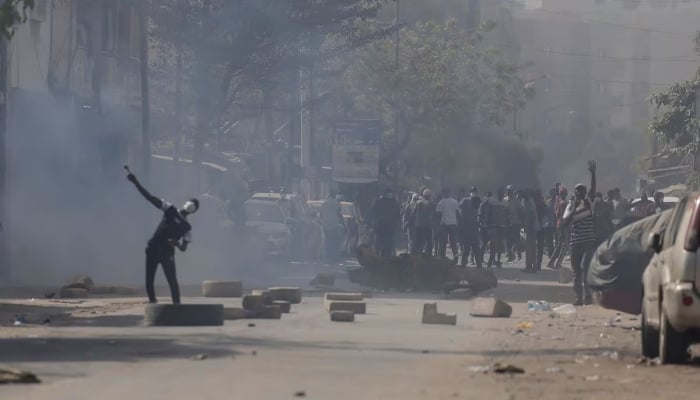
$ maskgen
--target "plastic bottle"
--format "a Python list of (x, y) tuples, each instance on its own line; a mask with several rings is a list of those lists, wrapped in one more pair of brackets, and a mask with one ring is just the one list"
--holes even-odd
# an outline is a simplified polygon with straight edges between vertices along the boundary
[(541, 301), (529, 300), (527, 304), (529, 312), (530, 311), (551, 311), (551, 304), (546, 301)]

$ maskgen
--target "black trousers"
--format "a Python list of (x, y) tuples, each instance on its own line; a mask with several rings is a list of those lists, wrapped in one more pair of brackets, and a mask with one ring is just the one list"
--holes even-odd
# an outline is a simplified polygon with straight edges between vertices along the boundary
[(150, 303), (156, 303), (157, 299), (155, 293), (154, 285), (155, 275), (159, 264), (161, 265), (171, 291), (171, 295), (173, 304), (180, 304), (180, 294), (179, 287), (176, 275), (176, 267), (174, 257), (174, 251), (166, 250), (162, 250), (146, 249), (146, 290)]
[(466, 267), (470, 253), (475, 259), (477, 268), (482, 268), (483, 260), (482, 251), (479, 239), (479, 234), (477, 230), (472, 232), (461, 232), (460, 236), (463, 252), (462, 254), (461, 265)]
[(449, 242), (453, 255), (453, 258), (456, 260), (459, 255), (459, 251), (457, 247), (457, 225), (441, 225), (440, 235), (440, 239), (439, 256), (446, 257), (447, 243)]
[(431, 227), (415, 227), (415, 242), (412, 248), (412, 254), (417, 254), (432, 255), (433, 246), (432, 229)]
[(587, 243), (582, 243), (571, 246), (571, 262), (574, 275), (574, 291), (578, 302), (591, 303), (591, 292), (587, 280), (588, 271), (596, 246), (595, 242), (589, 242)]
[(380, 256), (386, 257), (390, 257), (395, 255), (394, 239), (395, 231), (394, 227), (390, 225), (378, 225), (375, 230), (376, 234), (377, 250)]

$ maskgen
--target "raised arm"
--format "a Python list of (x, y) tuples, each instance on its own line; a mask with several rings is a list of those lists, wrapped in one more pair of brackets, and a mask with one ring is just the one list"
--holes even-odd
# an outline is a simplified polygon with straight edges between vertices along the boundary
[(588, 162), (588, 169), (591, 175), (591, 180), (590, 187), (588, 195), (589, 199), (591, 202), (595, 201), (595, 195), (597, 191), (597, 182), (596, 175), (597, 165), (595, 161), (591, 160), (589, 161)]
[(153, 195), (146, 189), (141, 184), (133, 173), (131, 173), (129, 169), (125, 165), (125, 169), (128, 173), (127, 178), (137, 189), (141, 195), (158, 209), (163, 209), (163, 200)]

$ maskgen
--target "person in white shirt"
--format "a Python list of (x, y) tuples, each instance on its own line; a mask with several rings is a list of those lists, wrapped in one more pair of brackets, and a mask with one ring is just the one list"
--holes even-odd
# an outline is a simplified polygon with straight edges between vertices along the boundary
[(445, 189), (443, 192), (443, 199), (437, 204), (436, 211), (441, 222), (440, 229), (441, 238), (440, 243), (439, 256), (446, 257), (446, 248), (448, 239), (455, 261), (459, 255), (457, 244), (457, 229), (459, 217), (459, 203), (452, 197), (449, 189)]

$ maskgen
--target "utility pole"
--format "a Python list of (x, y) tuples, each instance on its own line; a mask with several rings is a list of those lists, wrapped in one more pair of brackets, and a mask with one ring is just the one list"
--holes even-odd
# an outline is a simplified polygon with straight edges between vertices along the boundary
[(182, 134), (181, 130), (182, 124), (182, 91), (181, 93), (183, 64), (182, 55), (182, 49), (179, 44), (176, 46), (177, 56), (175, 92), (175, 134), (176, 138), (173, 157), (177, 168), (179, 169), (179, 165), (181, 154), (181, 148)]
[(6, 148), (7, 130), (8, 79), (8, 44), (7, 40), (0, 40), (0, 282), (9, 280), (10, 276), (10, 272), (7, 253), (7, 234), (4, 229), (7, 219), (7, 191), (6, 187), (7, 183), (7, 165), (6, 156), (7, 152)]
[(396, 14), (395, 25), (396, 29), (395, 48), (395, 66), (397, 75), (396, 86), (396, 112), (394, 124), (395, 131), (394, 132), (394, 149), (393, 172), (393, 186), (396, 191), (398, 190), (399, 151), (399, 129), (401, 109), (400, 108), (400, 96), (399, 92), (400, 86), (400, 73), (399, 69), (400, 53), (400, 30), (399, 26), (400, 16), (400, 0), (396, 0)]
[(143, 171), (146, 181), (150, 180), (151, 145), (150, 130), (150, 112), (149, 93), (148, 70), (148, 30), (146, 14), (146, 1), (140, 3), (139, 17), (140, 21), (140, 63), (141, 85), (141, 101), (142, 123), (142, 135), (143, 167)]

